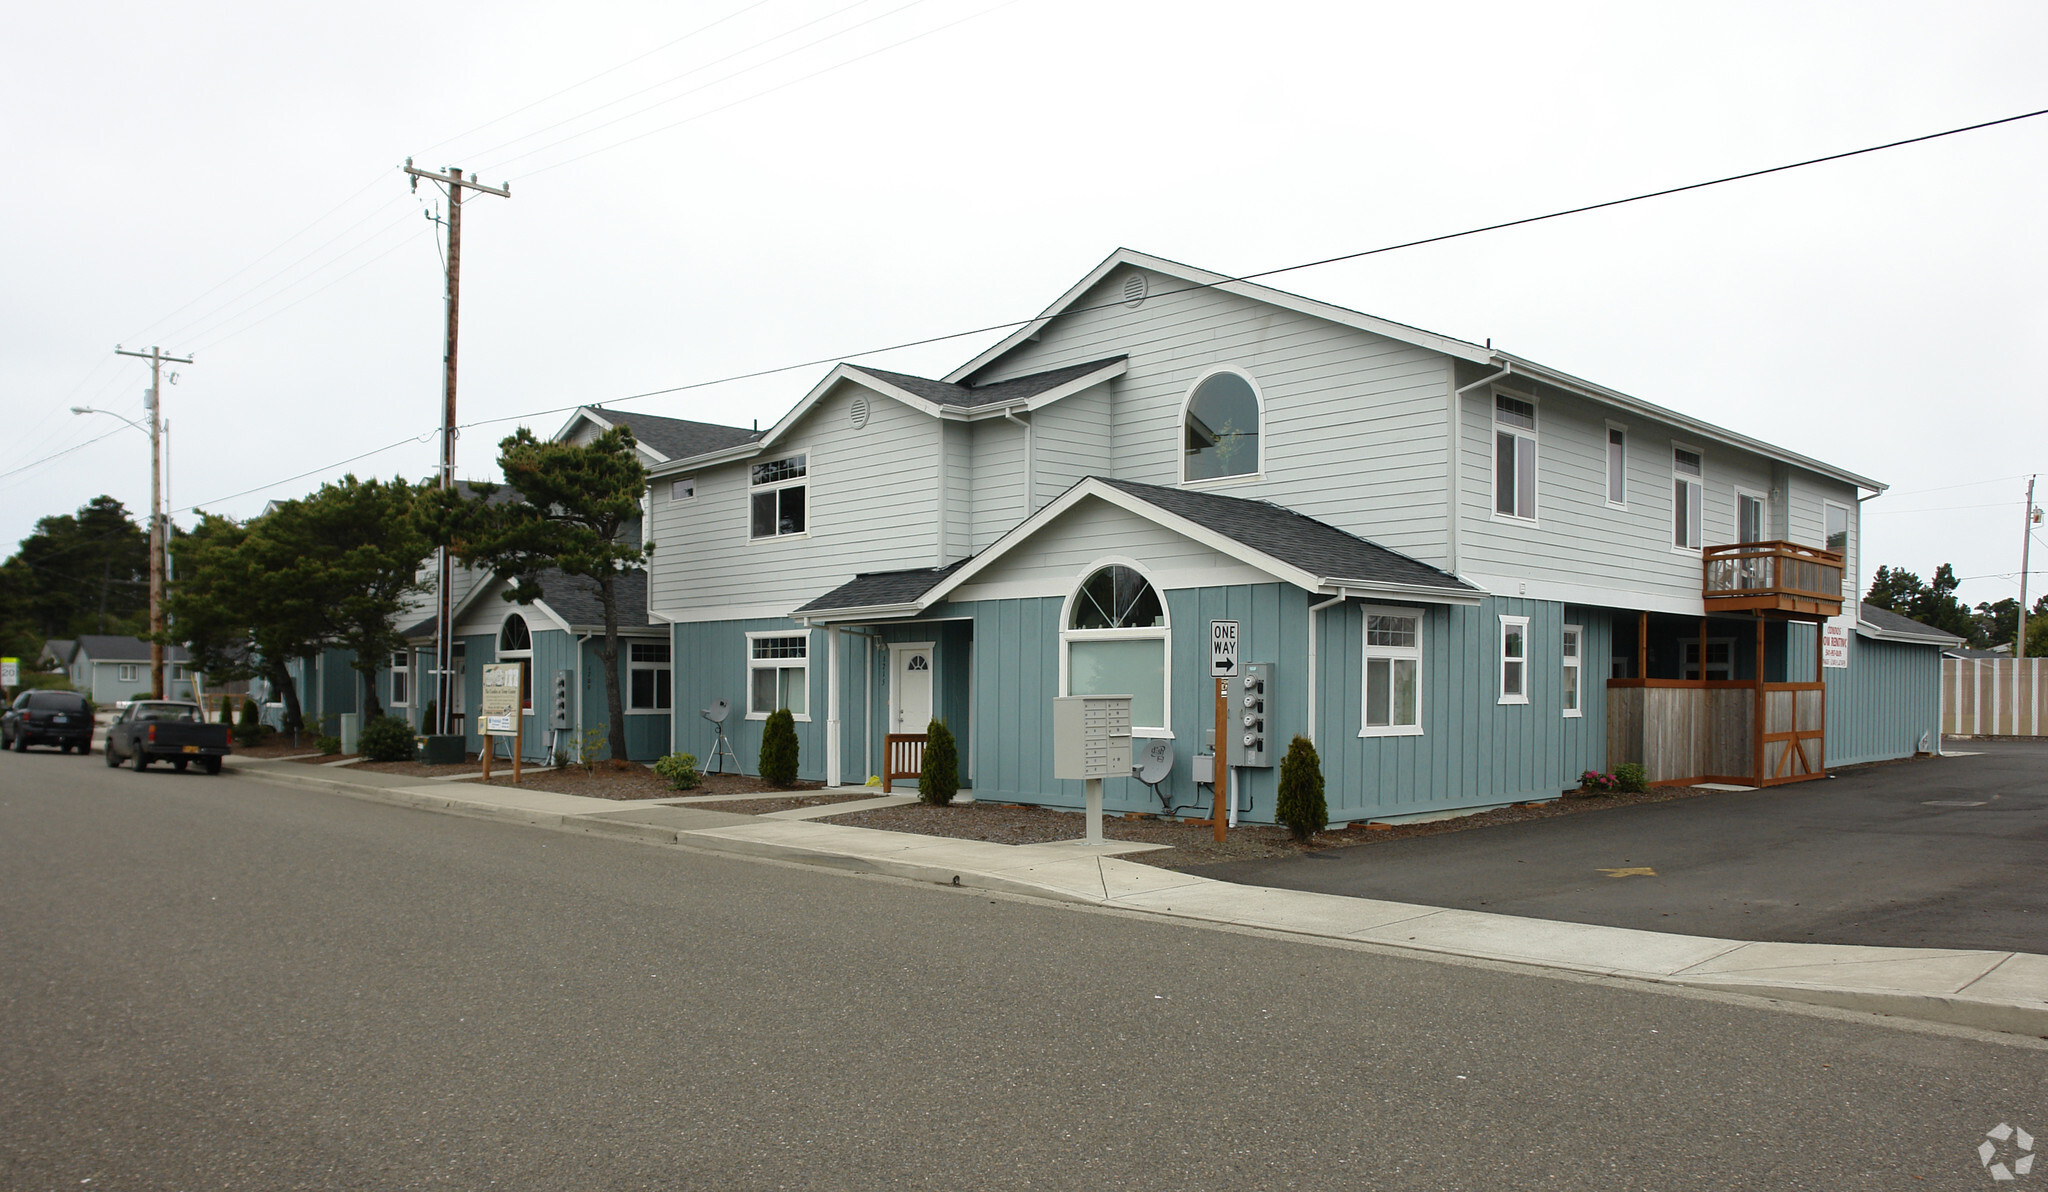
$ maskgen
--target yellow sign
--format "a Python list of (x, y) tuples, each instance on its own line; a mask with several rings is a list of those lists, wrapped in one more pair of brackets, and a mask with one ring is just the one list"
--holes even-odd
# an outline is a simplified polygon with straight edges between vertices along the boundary
[(1622, 878), (1634, 876), (1657, 876), (1653, 868), (1647, 867), (1629, 867), (1627, 868), (1606, 868), (1599, 870), (1612, 878)]
[(482, 687), (480, 709), (484, 733), (488, 735), (514, 735), (517, 731), (516, 717), (522, 705), (522, 662), (484, 664), (482, 668)]

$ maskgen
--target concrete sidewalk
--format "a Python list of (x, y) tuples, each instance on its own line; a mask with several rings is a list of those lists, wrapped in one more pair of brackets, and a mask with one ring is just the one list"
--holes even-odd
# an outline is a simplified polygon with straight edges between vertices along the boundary
[[(1554, 921), (1235, 884), (1126, 861), (1116, 855), (1156, 847), (1121, 843), (1091, 848), (1076, 842), (1014, 846), (717, 811), (714, 802), (675, 807), (673, 799), (618, 801), (463, 783), (430, 783), (414, 778), (230, 757), (231, 769), (260, 780), (413, 807), (912, 879), (1194, 920), (1426, 952), (1739, 993), (2048, 1038), (2048, 956), (2011, 952), (1748, 942)], [(841, 815), (855, 804), (806, 810)]]

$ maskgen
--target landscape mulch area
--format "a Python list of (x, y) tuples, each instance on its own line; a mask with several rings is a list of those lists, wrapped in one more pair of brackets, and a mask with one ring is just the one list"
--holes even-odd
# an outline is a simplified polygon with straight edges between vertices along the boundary
[[(755, 777), (740, 775), (701, 775), (700, 787), (687, 791), (676, 791), (667, 780), (641, 764), (633, 763), (617, 768), (603, 762), (588, 774), (579, 767), (552, 768), (537, 766), (524, 767), (521, 788), (616, 800), (671, 799), (705, 795), (771, 792), (788, 798), (790, 794)], [(508, 762), (494, 762), (491, 785), (512, 786)], [(805, 782), (791, 789), (795, 791), (815, 790), (822, 784)], [(705, 804), (710, 808), (725, 810), (721, 804)]]
[[(676, 805), (737, 814), (758, 815), (797, 808), (823, 806), (866, 800), (876, 796), (866, 793), (839, 793), (829, 794), (788, 795), (717, 802), (683, 802)], [(693, 795), (704, 792), (689, 792)]]
[[(260, 746), (251, 747), (238, 740), (232, 746), (233, 753), (244, 757), (273, 759), (315, 753), (315, 736), (303, 735), (297, 744), (288, 736), (274, 736)], [(336, 755), (326, 760), (337, 760), (341, 755)]]
[(399, 762), (360, 762), (346, 769), (352, 771), (363, 771), (429, 778), (467, 776), (479, 773), (479, 763), (473, 760), (462, 764), (440, 765), (429, 765), (411, 761)]
[[(1295, 842), (1286, 828), (1251, 824), (1228, 830), (1225, 843), (1216, 843), (1210, 826), (1150, 817), (1137, 818), (1105, 817), (1104, 836), (1113, 840), (1168, 845), (1167, 849), (1128, 854), (1126, 859), (1168, 869), (1184, 869), (1223, 862), (1286, 857), (1323, 849), (1350, 847), (1641, 804), (1668, 801), (1715, 793), (1695, 788), (1656, 788), (1642, 793), (1601, 796), (1570, 795), (1547, 803), (1514, 805), (1468, 816), (1430, 822), (1372, 827), (1362, 824), (1320, 834), (1307, 844)], [(1022, 806), (979, 803), (941, 808), (918, 804), (831, 816), (819, 822), (1008, 844), (1033, 844), (1082, 838), (1086, 827), (1081, 813)]]

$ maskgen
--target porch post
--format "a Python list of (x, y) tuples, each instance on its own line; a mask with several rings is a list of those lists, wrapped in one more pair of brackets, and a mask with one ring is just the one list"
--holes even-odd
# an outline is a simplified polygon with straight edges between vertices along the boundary
[[(1707, 654), (1708, 644), (1706, 616), (1702, 616), (1699, 621), (1698, 642), (1699, 678), (1701, 682), (1705, 682), (1708, 676), (1707, 671)], [(1731, 646), (1730, 677), (1733, 678), (1732, 651)]]
[(1764, 785), (1767, 750), (1763, 739), (1767, 724), (1765, 682), (1765, 619), (1759, 611), (1756, 616), (1755, 654), (1756, 666), (1754, 681), (1753, 779), (1758, 786)]
[(840, 668), (842, 633), (837, 626), (827, 626), (828, 687), (827, 698), (826, 781), (828, 788), (842, 785), (842, 756), (840, 694)]
[(1640, 680), (1647, 680), (1647, 644), (1648, 612), (1643, 610), (1639, 615), (1637, 650), (1637, 672), (1635, 677)]

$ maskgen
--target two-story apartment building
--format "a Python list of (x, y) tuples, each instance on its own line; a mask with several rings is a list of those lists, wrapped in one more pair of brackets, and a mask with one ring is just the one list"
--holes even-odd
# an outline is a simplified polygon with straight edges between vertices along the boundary
[[(1233, 710), (1231, 733), (1258, 732), (1276, 759), (1295, 734), (1313, 738), (1325, 763), (1333, 821), (1397, 816), (1555, 796), (1583, 771), (1639, 760), (1655, 779), (1791, 780), (1846, 762), (1911, 753), (1938, 721), (1938, 649), (1863, 622), (1855, 610), (1860, 498), (1883, 490), (1877, 481), (1493, 349), (1130, 251), (1117, 251), (1027, 325), (939, 380), (841, 364), (771, 427), (651, 467), (649, 613), (673, 645), (673, 747), (707, 755), (712, 731), (698, 710), (729, 699), (737, 754), (751, 768), (765, 716), (787, 706), (798, 720), (806, 777), (853, 782), (883, 769), (888, 737), (946, 720), (977, 798), (1078, 806), (1080, 784), (1051, 778), (1050, 703), (1057, 694), (1129, 693), (1136, 735), (1170, 739), (1177, 763), (1160, 792), (1169, 807), (1206, 807), (1193, 775), (1217, 711), (1209, 665), (1212, 621), (1238, 622), (1241, 658), (1275, 668), (1256, 728)], [(1236, 805), (1254, 820), (1271, 818), (1275, 770), (1236, 771)], [(1112, 809), (1159, 809), (1146, 787), (1111, 781)]]

